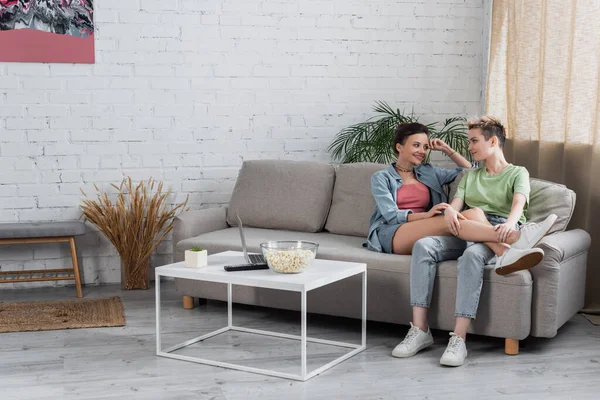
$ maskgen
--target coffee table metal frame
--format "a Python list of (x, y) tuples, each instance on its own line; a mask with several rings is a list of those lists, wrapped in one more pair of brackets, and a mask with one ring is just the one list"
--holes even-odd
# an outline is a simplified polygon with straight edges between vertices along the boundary
[[(278, 377), (301, 381), (305, 381), (354, 356), (366, 348), (366, 265), (362, 263), (352, 263), (317, 259), (311, 269), (313, 273), (317, 268), (331, 273), (307, 274), (308, 269), (304, 274), (284, 275), (267, 270), (231, 272), (222, 271), (225, 264), (240, 264), (243, 257), (240, 252), (224, 252), (209, 257), (209, 267), (198, 269), (186, 268), (182, 262), (155, 268), (156, 286), (156, 354), (159, 356)], [(228, 326), (164, 349), (161, 344), (160, 301), (160, 280), (162, 276), (222, 283), (227, 284)], [(174, 354), (172, 352), (228, 331), (236, 331), (295, 340), (300, 340), (301, 354), (300, 374), (294, 374), (189, 356)], [(361, 343), (357, 344), (307, 337), (307, 294), (312, 290), (349, 277), (362, 274), (362, 312)], [(232, 300), (232, 285), (242, 285), (300, 292), (301, 296), (301, 332), (299, 336), (263, 330), (253, 329), (233, 325)], [(307, 370), (307, 342), (350, 348), (352, 350), (330, 362), (309, 372)]]

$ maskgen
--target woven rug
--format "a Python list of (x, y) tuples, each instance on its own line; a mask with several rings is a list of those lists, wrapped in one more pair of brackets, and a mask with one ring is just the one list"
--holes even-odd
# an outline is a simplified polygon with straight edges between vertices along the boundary
[(106, 327), (125, 326), (125, 321), (122, 304), (119, 297), (88, 299), (79, 299), (59, 301), (13, 302), (0, 303), (0, 332), (17, 332), (85, 328)]

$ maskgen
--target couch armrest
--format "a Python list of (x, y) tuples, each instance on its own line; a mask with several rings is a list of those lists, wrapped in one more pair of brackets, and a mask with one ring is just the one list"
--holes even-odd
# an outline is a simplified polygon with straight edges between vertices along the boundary
[(591, 244), (591, 237), (587, 232), (579, 229), (570, 230), (552, 234), (544, 237), (538, 246), (544, 250), (545, 256), (542, 263), (552, 261), (555, 266), (561, 263), (584, 252), (587, 252)]
[(223, 207), (221, 208), (212, 208), (185, 212), (176, 217), (174, 221), (173, 238), (173, 254), (176, 254), (176, 244), (182, 240), (197, 236), (201, 234), (224, 229), (229, 227), (226, 221), (226, 212), (227, 208)]
[(591, 239), (588, 233), (580, 229), (575, 229), (549, 235), (542, 240), (538, 246), (546, 252), (543, 260), (535, 267), (530, 270), (533, 280), (532, 318), (531, 335), (539, 337), (552, 337), (556, 335), (558, 329), (582, 308), (584, 304), (587, 261), (588, 251), (591, 244)]

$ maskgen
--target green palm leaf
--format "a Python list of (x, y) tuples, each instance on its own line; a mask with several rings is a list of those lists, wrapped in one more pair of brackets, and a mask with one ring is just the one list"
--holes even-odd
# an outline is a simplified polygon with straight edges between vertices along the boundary
[[(363, 122), (341, 129), (327, 149), (334, 159), (345, 163), (366, 162), (389, 163), (397, 158), (393, 148), (393, 143), (396, 127), (401, 123), (418, 122), (418, 117), (413, 110), (406, 114), (398, 109), (394, 109), (384, 101), (377, 101), (373, 108), (376, 115)], [(430, 130), (430, 138), (440, 138), (458, 152), (469, 158), (465, 120), (462, 116), (444, 120), (441, 130), (437, 130), (437, 123), (431, 123), (427, 125)]]
[[(437, 138), (448, 144), (451, 148), (471, 161), (471, 156), (468, 150), (469, 145), (467, 132), (466, 121), (465, 117), (455, 117), (444, 120), (442, 127), (439, 131), (435, 130), (430, 133), (430, 139)], [(429, 160), (429, 155), (427, 160)]]

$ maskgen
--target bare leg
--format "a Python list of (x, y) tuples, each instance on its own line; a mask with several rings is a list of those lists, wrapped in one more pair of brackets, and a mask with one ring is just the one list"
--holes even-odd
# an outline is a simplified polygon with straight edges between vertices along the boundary
[(409, 255), (412, 253), (412, 249), (416, 241), (425, 237), (432, 236), (447, 236), (451, 234), (444, 220), (443, 216), (439, 216), (431, 218), (405, 223), (398, 228), (395, 233), (392, 242), (392, 246), (394, 254)]
[(412, 318), (413, 325), (421, 329), (422, 331), (427, 332), (428, 328), (427, 315), (428, 308), (415, 306), (412, 308), (413, 314), (413, 320)]
[[(430, 236), (448, 236), (452, 235), (443, 216), (436, 216), (436, 217), (405, 223), (398, 228), (395, 233), (392, 242), (393, 251), (395, 254), (410, 255), (414, 244), (419, 239)], [(463, 240), (479, 242), (486, 242), (497, 243), (497, 234), (492, 225), (486, 220), (482, 222), (467, 219), (459, 221), (461, 228), (458, 237)], [(506, 243), (510, 245), (518, 240), (520, 234), (517, 230), (514, 234), (509, 236)], [(502, 254), (507, 250), (502, 250), (500, 254)]]
[[(461, 213), (464, 217), (471, 221), (475, 221), (492, 226), (487, 219), (484, 212), (478, 208), (474, 208), (465, 211)], [(483, 242), (498, 256), (503, 255), (510, 247), (508, 244), (486, 241), (488, 242)]]
[(455, 324), (454, 333), (460, 336), (466, 341), (466, 339), (467, 331), (469, 327), (471, 322), (471, 318), (461, 317), (457, 317), (456, 320)]

